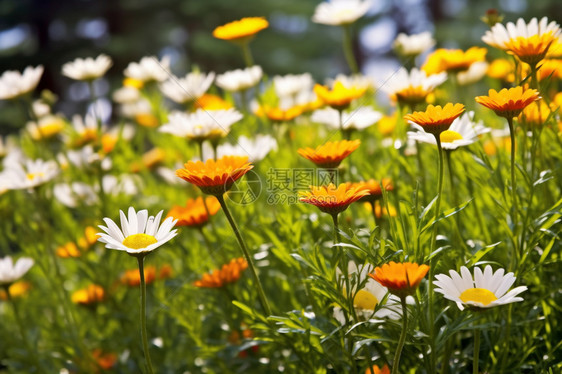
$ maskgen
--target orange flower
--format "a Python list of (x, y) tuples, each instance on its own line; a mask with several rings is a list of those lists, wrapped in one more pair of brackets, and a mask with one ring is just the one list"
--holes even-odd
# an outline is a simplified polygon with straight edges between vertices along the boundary
[(90, 284), (87, 288), (75, 291), (71, 296), (72, 303), (83, 305), (89, 305), (97, 303), (103, 301), (105, 294), (104, 289), (100, 286), (94, 284)]
[(326, 186), (310, 186), (310, 191), (300, 191), (300, 202), (308, 203), (316, 206), (323, 212), (333, 215), (338, 214), (346, 209), (352, 203), (369, 194), (368, 190), (357, 187), (349, 187), (345, 182), (336, 187), (333, 183)]
[(485, 61), (485, 57), (487, 52), (486, 48), (472, 47), (465, 52), (459, 49), (438, 49), (429, 55), (425, 63), (422, 68), (428, 75), (440, 73), (444, 71), (457, 73), (458, 72), (467, 70), (474, 62)]
[(209, 159), (204, 163), (200, 161), (195, 162), (191, 161), (185, 164), (183, 169), (176, 170), (176, 175), (190, 183), (194, 184), (201, 189), (203, 193), (218, 196), (223, 194), (231, 188), (235, 181), (242, 177), (246, 173), (253, 168), (252, 164), (248, 162), (248, 157), (236, 156), (225, 156), (217, 160)]
[(215, 215), (220, 209), (220, 204), (214, 196), (210, 196), (205, 199), (206, 207), (203, 201), (203, 197), (199, 197), (196, 199), (188, 199), (186, 206), (174, 206), (169, 212), (167, 216), (178, 220), (175, 226), (183, 226), (202, 227), (210, 219), (209, 215)]
[(194, 282), (195, 287), (208, 288), (219, 288), (231, 283), (236, 282), (240, 277), (242, 272), (248, 267), (248, 263), (244, 258), (240, 257), (241, 258), (232, 259), (228, 264), (224, 264), (220, 270), (217, 269), (210, 273), (203, 274), (202, 278)]
[(559, 38), (551, 32), (540, 35), (536, 34), (529, 37), (520, 36), (516, 38), (511, 39), (507, 42), (505, 44), (504, 48), (517, 56), (522, 61), (532, 66), (534, 66), (544, 58), (553, 42)]
[(158, 126), (159, 125), (159, 121), (157, 117), (154, 114), (150, 113), (139, 113), (134, 116), (136, 122), (140, 125), (144, 127), (150, 128), (154, 128)]
[(367, 368), (365, 372), (365, 374), (390, 374), (391, 372), (388, 366), (386, 364), (381, 368), (380, 369), (378, 365), (373, 365), (371, 371), (371, 368)]
[(92, 352), (92, 356), (99, 367), (100, 368), (104, 370), (108, 370), (112, 368), (116, 363), (118, 358), (116, 354), (112, 353), (105, 353), (100, 349), (96, 349)]
[(283, 122), (290, 121), (294, 119), (303, 113), (303, 109), (301, 106), (297, 106), (286, 109), (282, 109), (278, 107), (272, 107), (264, 106), (261, 110), (267, 117), (270, 120), (276, 122)]
[(551, 79), (562, 79), (562, 60), (558, 59), (548, 59), (542, 61), (539, 68), (538, 73), (538, 79), (543, 80), (551, 77)]
[[(13, 298), (24, 296), (31, 288), (31, 283), (26, 281), (19, 281), (14, 283), (9, 286), (10, 297)], [(0, 288), (0, 299), (3, 300), (7, 300), (7, 295), (5, 290), (6, 289)]]
[(416, 263), (407, 262), (403, 263), (396, 263), (392, 261), (391, 262), (375, 268), (375, 272), (368, 275), (383, 286), (388, 288), (389, 292), (401, 297), (413, 294), (421, 281), (425, 277), (430, 267), (426, 265), (419, 265)]
[(318, 166), (324, 168), (334, 168), (338, 167), (342, 160), (348, 156), (360, 146), (360, 140), (355, 140), (351, 141), (343, 140), (342, 141), (328, 142), (313, 149), (309, 147), (298, 149), (298, 153), (305, 158), (313, 162)]
[(498, 92), (493, 89), (489, 90), (488, 96), (479, 96), (475, 98), (475, 101), (494, 111), (499, 116), (509, 119), (517, 117), (526, 106), (539, 99), (539, 92), (534, 89), (524, 89), (520, 86), (508, 89), (505, 88)]
[(448, 129), (454, 120), (462, 114), (465, 110), (464, 105), (448, 103), (444, 107), (429, 105), (425, 112), (416, 112), (404, 116), (405, 120), (410, 121), (422, 127), (427, 132), (432, 134), (437, 137), (442, 132)]
[(534, 126), (538, 126), (544, 124), (551, 114), (551, 110), (547, 104), (542, 100), (536, 102), (526, 107), (519, 116), (519, 120), (528, 125)]
[(346, 87), (341, 81), (336, 81), (331, 91), (327, 87), (317, 84), (314, 87), (314, 91), (321, 101), (335, 109), (342, 110), (348, 107), (352, 101), (364, 95), (366, 91), (366, 88), (354, 87)]
[(91, 247), (92, 245), (96, 243), (98, 239), (98, 235), (97, 234), (99, 230), (96, 228), (91, 226), (87, 226), (85, 229), (84, 233), (84, 237), (78, 239), (77, 243), (80, 248), (84, 250), (85, 250)]
[(195, 108), (199, 108), (207, 110), (224, 110), (229, 109), (233, 107), (230, 103), (224, 100), (220, 97), (216, 95), (210, 94), (205, 94), (199, 98), (195, 102)]
[[(362, 181), (353, 183), (349, 182), (347, 183), (349, 187), (356, 187), (362, 189), (368, 190), (368, 195), (363, 197), (358, 201), (373, 201), (378, 199), (382, 197), (383, 195), (381, 184), (378, 180), (371, 179), (367, 181)], [(382, 184), (386, 191), (392, 191), (393, 189), (392, 181), (388, 178), (382, 179)]]
[(80, 257), (82, 253), (81, 252), (78, 248), (75, 243), (71, 242), (69, 242), (61, 246), (56, 249), (56, 255), (59, 257), (63, 258), (76, 257)]
[[(387, 207), (386, 206), (382, 207), (379, 201), (375, 201), (374, 204), (374, 213), (376, 218), (379, 219), (384, 216), (395, 217), (397, 216), (397, 211), (395, 207), (389, 204), (387, 209)], [(367, 202), (363, 204), (365, 204), (365, 208), (370, 211), (373, 212), (373, 204)]]
[(213, 35), (215, 38), (237, 42), (244, 42), (248, 41), (256, 34), (260, 31), (267, 28), (269, 25), (268, 21), (263, 17), (247, 17), (240, 20), (234, 21), (218, 27), (213, 31)]
[[(121, 278), (121, 282), (131, 287), (138, 287), (140, 284), (140, 273), (138, 269), (131, 269), (133, 270), (128, 270), (123, 274)], [(155, 281), (156, 277), (156, 268), (153, 266), (145, 266), (144, 269), (144, 275), (146, 284), (149, 284)]]

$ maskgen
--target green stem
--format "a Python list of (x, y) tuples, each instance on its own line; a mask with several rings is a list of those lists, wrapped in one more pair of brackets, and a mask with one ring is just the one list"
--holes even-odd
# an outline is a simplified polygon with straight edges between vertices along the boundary
[(479, 360), (480, 340), (480, 329), (475, 328), (474, 331), (474, 343), (473, 364), (473, 374), (478, 374), (479, 372), (479, 368), (478, 370), (479, 364)]
[(140, 289), (141, 293), (140, 304), (140, 311), (141, 333), (146, 363), (147, 370), (149, 374), (154, 373), (151, 360), (149, 351), (147, 334), (146, 321), (146, 286), (144, 272), (144, 259), (145, 255), (141, 255), (137, 257), (140, 277)]
[(509, 128), (510, 132), (511, 147), (511, 191), (513, 208), (514, 214), (513, 221), (514, 225), (517, 225), (518, 211), (518, 206), (516, 196), (516, 189), (515, 166), (515, 135), (513, 123), (513, 118), (507, 118)]
[(353, 75), (354, 74), (359, 74), (359, 70), (355, 58), (352, 47), (352, 43), (351, 26), (349, 25), (344, 25), (343, 28), (344, 32), (343, 43), (343, 47), (346, 60)]
[(246, 42), (241, 45), (241, 46), (245, 63), (248, 68), (253, 66), (254, 64), (253, 58), (249, 47), (249, 42)]
[(375, 229), (377, 226), (376, 208), (375, 200), (371, 200), (370, 203), (372, 210), (372, 214), (374, 226)]
[(406, 297), (401, 295), (401, 301), (403, 316), (402, 314), (403, 324), (401, 334), (399, 339), (398, 346), (396, 350), (393, 362), (392, 370), (391, 374), (397, 374), (398, 370), (401, 353), (405, 342), (407, 331), (407, 310)]
[(415, 142), (416, 146), (416, 155), (418, 166), (418, 175), (421, 180), (420, 181), (421, 186), (422, 200), (421, 198), (422, 203), (427, 199), (426, 186), (425, 170), (422, 158), (420, 143), (417, 141)]
[(258, 293), (262, 307), (267, 315), (272, 315), (271, 311), (266, 295), (264, 291), (255, 266), (253, 262), (252, 258), (249, 252), (237, 226), (228, 208), (224, 199), (223, 195), (217, 195), (217, 200), (218, 200), (229, 223), (238, 241), (244, 255), (247, 261), (252, 274), (255, 281)]

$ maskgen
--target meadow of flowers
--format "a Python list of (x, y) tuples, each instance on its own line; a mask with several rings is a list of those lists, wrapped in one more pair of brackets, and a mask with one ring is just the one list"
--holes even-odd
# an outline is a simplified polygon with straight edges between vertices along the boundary
[(559, 24), (546, 18), (505, 21), (492, 10), (483, 19), (490, 26), (480, 45), (463, 50), (437, 48), (432, 34), (399, 35), (393, 46), (404, 66), (380, 82), (360, 74), (351, 45), (355, 21), (367, 12), (370, 2), (333, 0), (319, 4), (311, 21), (342, 30), (344, 57), (350, 69), (319, 83), (296, 67), (294, 75), (270, 76), (252, 61), (252, 40), (268, 30), (267, 18), (249, 17), (215, 28), (213, 36), (240, 49), (247, 67), (221, 73), (206, 71), (204, 65), (180, 78), (172, 73), (168, 56), (148, 56), (124, 69), (122, 86), (109, 97), (118, 115), (106, 117), (95, 84), (112, 66), (111, 56), (80, 58), (62, 65), (59, 78), (80, 81), (90, 89), (89, 110), (68, 117), (57, 112), (56, 94), (36, 91), (44, 67), (22, 67), (23, 71), (5, 71), (0, 78), (0, 98), (19, 108), (28, 119), (17, 132), (0, 139), (0, 249), (0, 373), (367, 373), (560, 373), (562, 369), (561, 289), (562, 145), (561, 118), (562, 38)]

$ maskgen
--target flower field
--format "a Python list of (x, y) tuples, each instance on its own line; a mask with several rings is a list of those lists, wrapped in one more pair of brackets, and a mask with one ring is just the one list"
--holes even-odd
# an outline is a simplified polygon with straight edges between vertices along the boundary
[(488, 28), (479, 44), (468, 49), (441, 48), (430, 32), (412, 35), (400, 34), (394, 41), (393, 53), (404, 65), (380, 81), (362, 73), (352, 46), (358, 20), (370, 10), (370, 0), (333, 0), (319, 3), (310, 20), (342, 34), (342, 44), (333, 48), (347, 64), (344, 72), (318, 81), (297, 67), (291, 75), (273, 75), (255, 63), (252, 44), (270, 29), (268, 17), (246, 17), (211, 29), (213, 37), (237, 50), (246, 64), (221, 73), (194, 66), (187, 75), (176, 76), (169, 55), (150, 56), (129, 63), (120, 76), (121, 86), (108, 93), (99, 92), (97, 83), (115, 66), (110, 54), (80, 57), (59, 67), (56, 78), (80, 82), (88, 94), (86, 109), (73, 113), (61, 113), (57, 93), (36, 89), (47, 70), (41, 65), (6, 71), (0, 77), (0, 100), (26, 119), (0, 140), (0, 373), (368, 373), (562, 373), (562, 224), (562, 91), (562, 34), (559, 23), (547, 17), (505, 20), (494, 10), (482, 17)]

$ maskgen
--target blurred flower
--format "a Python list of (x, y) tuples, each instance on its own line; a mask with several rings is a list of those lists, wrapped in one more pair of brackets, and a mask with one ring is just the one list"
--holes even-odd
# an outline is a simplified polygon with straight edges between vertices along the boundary
[(132, 255), (134, 255), (150, 252), (167, 242), (177, 235), (177, 230), (172, 230), (176, 222), (171, 217), (166, 219), (160, 226), (160, 222), (163, 211), (161, 211), (155, 216), (148, 216), (148, 210), (142, 210), (136, 213), (134, 208), (130, 207), (128, 213), (128, 220), (123, 211), (120, 211), (121, 225), (121, 229), (109, 218), (104, 218), (107, 227), (101, 225), (97, 226), (106, 233), (98, 233), (100, 242), (105, 243), (106, 248), (124, 251)]
[(372, 0), (359, 1), (361, 0), (330, 0), (319, 4), (318, 4), (312, 17), (312, 22), (328, 25), (348, 25), (365, 15), (372, 5)]
[[(355, 279), (352, 288), (350, 294), (354, 295), (353, 304), (359, 320), (364, 321), (374, 318), (389, 318), (395, 320), (400, 319), (402, 312), (400, 306), (400, 299), (394, 295), (390, 295), (382, 305), (388, 290), (384, 287), (367, 275), (374, 269), (371, 265), (364, 265), (358, 268), (356, 264), (350, 261), (348, 264), (348, 273), (349, 277)], [(334, 316), (342, 325), (345, 324), (345, 316), (341, 307), (334, 307)], [(415, 300), (410, 296), (407, 301), (408, 304), (414, 304)], [(337, 268), (338, 278), (343, 276), (341, 271)], [(359, 285), (364, 285), (361, 289), (357, 289)], [(378, 306), (378, 311), (374, 311)]]
[(407, 262), (403, 263), (397, 263), (393, 261), (385, 264), (380, 267), (376, 267), (374, 273), (368, 275), (383, 286), (388, 288), (389, 292), (402, 298), (403, 297), (413, 294), (421, 281), (425, 276), (429, 270), (429, 266), (423, 264), (419, 265), (416, 263)]
[(56, 135), (60, 134), (65, 127), (66, 123), (63, 118), (57, 115), (49, 115), (42, 117), (36, 122), (27, 122), (27, 128), (33, 140), (37, 140), (50, 139)]
[(243, 115), (235, 109), (221, 110), (207, 110), (199, 109), (195, 112), (187, 114), (183, 112), (173, 112), (168, 117), (168, 122), (159, 128), (159, 132), (169, 133), (179, 137), (186, 137), (196, 141), (200, 141), (216, 139), (220, 139), (228, 134), (232, 125), (242, 119)]
[(163, 57), (160, 61), (154, 56), (150, 56), (141, 58), (140, 62), (131, 62), (124, 71), (125, 76), (139, 81), (145, 83), (155, 81), (160, 82), (164, 81), (170, 77), (170, 58), (167, 56)]
[(159, 86), (163, 94), (177, 103), (182, 104), (198, 100), (209, 88), (214, 80), (215, 74), (214, 72), (207, 74), (199, 72), (191, 72), (183, 78), (180, 78), (173, 76)]
[[(491, 131), (491, 129), (483, 125), (481, 120), (477, 123), (473, 122), (474, 112), (471, 111), (464, 114), (454, 120), (449, 129), (440, 133), (440, 138), (443, 149), (454, 150), (460, 146), (464, 146), (472, 144), (478, 140), (478, 136)], [(418, 131), (414, 132), (407, 132), (408, 139), (431, 144), (436, 145), (436, 138), (431, 134), (426, 132), (418, 126), (414, 125)]]
[(92, 352), (92, 356), (101, 370), (110, 370), (117, 363), (118, 357), (115, 353), (110, 353), (104, 352), (100, 349), (96, 349)]
[(54, 161), (45, 161), (40, 159), (34, 160), (25, 159), (20, 162), (8, 165), (0, 175), (0, 179), (4, 178), (9, 181), (8, 185), (10, 189), (25, 189), (32, 188), (45, 183), (53, 179), (59, 172), (57, 165)]
[(166, 158), (166, 154), (164, 150), (158, 147), (155, 147), (150, 150), (146, 152), (142, 155), (142, 159), (140, 163), (139, 162), (135, 162), (131, 164), (131, 172), (138, 172), (144, 169), (149, 170), (154, 168), (164, 161)]
[(312, 88), (313, 82), (312, 76), (308, 73), (297, 75), (292, 75), (292, 74), (281, 76), (278, 75), (273, 77), (273, 83), (275, 92), (282, 102), (284, 98), (289, 98), (293, 99), (291, 106), (303, 102), (297, 98), (303, 94), (309, 95)]
[(365, 372), (365, 374), (391, 374), (391, 372), (388, 366), (386, 364), (381, 368), (380, 369), (378, 365), (374, 365), (370, 368), (367, 368)]
[(466, 85), (474, 83), (479, 81), (486, 75), (488, 68), (488, 63), (484, 61), (479, 61), (481, 62), (476, 62), (470, 65), (467, 71), (462, 71), (457, 73), (457, 81), (459, 85)]
[(103, 188), (105, 192), (114, 195), (124, 194), (127, 195), (134, 195), (138, 192), (137, 185), (140, 183), (138, 177), (136, 180), (133, 176), (124, 174), (119, 177), (112, 175), (104, 175), (102, 182)]
[(472, 47), (465, 51), (458, 49), (438, 49), (429, 55), (425, 63), (422, 67), (422, 70), (429, 74), (437, 74), (442, 72), (457, 73), (468, 70), (473, 63), (485, 61), (485, 57), (487, 52), (487, 48)]
[(31, 92), (35, 89), (43, 73), (44, 69), (42, 65), (40, 65), (35, 68), (29, 66), (24, 70), (23, 74), (18, 71), (5, 71), (0, 78), (0, 100), (14, 99)]
[[(76, 133), (76, 136), (73, 142), (73, 146), (81, 146), (87, 143), (96, 141), (98, 138), (98, 120), (93, 116), (88, 114), (83, 118), (78, 115), (72, 116), (72, 123), (73, 129)], [(105, 129), (105, 127), (102, 127), (102, 133)]]
[(337, 168), (343, 160), (359, 147), (362, 141), (358, 140), (347, 141), (349, 140), (342, 140), (340, 141), (332, 142), (330, 141), (313, 149), (308, 147), (298, 149), (299, 155), (313, 162), (318, 166), (324, 168)]
[(217, 196), (223, 194), (231, 188), (235, 181), (241, 177), (254, 167), (248, 160), (248, 157), (234, 156), (224, 156), (217, 160), (209, 159), (204, 163), (200, 161), (194, 162), (189, 160), (184, 166), (184, 168), (176, 170), (176, 175), (186, 181), (195, 185), (200, 188), (203, 193)]
[(393, 47), (396, 52), (400, 55), (405, 57), (416, 56), (428, 50), (435, 45), (435, 41), (432, 36), (431, 32), (427, 31), (418, 34), (408, 35), (401, 33), (397, 36), (393, 43)]
[(114, 91), (112, 97), (115, 102), (120, 104), (133, 103), (137, 101), (141, 98), (140, 92), (137, 88), (124, 86)]
[[(27, 293), (31, 288), (31, 283), (24, 281), (18, 281), (11, 284), (8, 289), (10, 296), (10, 298), (14, 298), (21, 297), (27, 294)], [(5, 289), (0, 288), (0, 300), (7, 300), (8, 296)]]
[(347, 184), (343, 183), (337, 187), (333, 184), (329, 184), (328, 186), (310, 186), (310, 191), (303, 191), (299, 192), (300, 198), (298, 199), (302, 202), (314, 205), (320, 209), (323, 212), (333, 215), (344, 211), (352, 203), (367, 195), (369, 191), (356, 187), (349, 187)]
[[(383, 114), (375, 110), (369, 106), (362, 106), (357, 109), (352, 111), (344, 111), (341, 119), (344, 130), (359, 130), (359, 131), (371, 126), (379, 121), (383, 116)], [(333, 129), (340, 129), (340, 114), (336, 109), (330, 108), (323, 108), (325, 109), (316, 110), (311, 117), (311, 121), (321, 123), (326, 125)]]
[(365, 202), (364, 205), (367, 210), (371, 212), (373, 212), (373, 208), (374, 210), (374, 214), (377, 219), (379, 219), (384, 216), (391, 217), (395, 217), (397, 216), (397, 212), (396, 208), (392, 205), (389, 204), (384, 206), (385, 207), (381, 206), (380, 201), (375, 201), (374, 204), (374, 209), (372, 203)]
[[(125, 271), (121, 278), (121, 282), (131, 287), (138, 287), (140, 284), (140, 274), (138, 269), (133, 269)], [(156, 277), (156, 268), (153, 266), (145, 266), (143, 272), (144, 270), (144, 276), (146, 284), (149, 284), (155, 281)]]
[(64, 183), (56, 184), (53, 189), (54, 197), (62, 204), (68, 207), (75, 208), (82, 205), (91, 206), (99, 202), (99, 199), (95, 189), (88, 184), (81, 182), (71, 182), (70, 184)]
[(195, 199), (188, 199), (185, 206), (173, 206), (168, 213), (167, 217), (171, 217), (176, 220), (177, 220), (176, 227), (180, 226), (201, 227), (207, 223), (211, 216), (215, 215), (220, 209), (220, 205), (217, 199), (213, 196), (205, 197), (205, 203), (202, 196)]
[(464, 105), (448, 103), (444, 107), (429, 105), (424, 112), (416, 112), (404, 116), (404, 119), (408, 121), (412, 124), (420, 126), (423, 130), (436, 136), (449, 128), (454, 120), (462, 114), (465, 109)]
[(334, 82), (332, 90), (324, 86), (317, 84), (314, 87), (314, 91), (321, 101), (335, 109), (340, 110), (346, 109), (352, 101), (364, 95), (366, 91), (366, 88), (361, 88), (354, 86), (347, 87), (339, 80)]
[(58, 257), (65, 258), (74, 258), (79, 257), (83, 254), (82, 253), (74, 242), (70, 242), (58, 247), (55, 252)]
[(526, 286), (517, 287), (508, 292), (508, 289), (512, 286), (516, 279), (513, 273), (504, 274), (505, 269), (499, 269), (494, 273), (491, 266), (487, 265), (483, 271), (477, 267), (474, 268), (474, 279), (467, 267), (463, 266), (461, 268), (460, 274), (453, 270), (449, 271), (450, 277), (444, 274), (439, 274), (434, 277), (438, 280), (432, 282), (437, 286), (434, 291), (442, 294), (447, 299), (456, 302), (460, 310), (464, 310), (464, 306), (475, 309), (489, 308), (510, 303), (523, 301), (523, 298), (515, 296), (527, 290)]
[(291, 121), (303, 113), (303, 108), (299, 106), (290, 107), (286, 109), (282, 109), (281, 107), (277, 107), (263, 106), (257, 111), (264, 113), (266, 117), (270, 120), (274, 122), (286, 122)]
[(32, 110), (36, 117), (39, 118), (46, 116), (50, 114), (51, 114), (51, 106), (47, 103), (41, 99), (37, 100), (34, 100), (32, 106)]
[(248, 17), (235, 21), (234, 21), (218, 27), (214, 29), (213, 34), (215, 38), (237, 42), (242, 41), (247, 41), (260, 31), (267, 28), (269, 25), (268, 21), (263, 17)]
[(34, 263), (34, 259), (27, 257), (22, 257), (17, 260), (15, 265), (11, 256), (7, 256), (0, 259), (0, 285), (9, 285), (13, 283), (22, 277), (26, 273), (27, 273)]
[(202, 288), (219, 288), (229, 284), (234, 283), (239, 280), (242, 272), (248, 268), (248, 263), (244, 258), (240, 257), (241, 258), (232, 259), (228, 264), (224, 264), (221, 269), (217, 269), (210, 273), (205, 273), (200, 280), (194, 281), (194, 286)]
[(87, 288), (78, 290), (72, 293), (71, 297), (71, 301), (76, 304), (87, 306), (89, 305), (98, 303), (104, 300), (105, 294), (104, 289), (100, 286), (94, 284), (90, 284)]
[(392, 134), (395, 130), (398, 119), (398, 111), (396, 111), (391, 115), (386, 115), (384, 116), (378, 121), (377, 128), (380, 134), (384, 136), (388, 136)]
[(515, 73), (515, 66), (514, 61), (502, 58), (498, 58), (493, 60), (489, 65), (487, 71), (487, 75), (492, 78), (496, 79), (500, 79), (509, 82), (513, 82), (515, 79), (514, 71)]
[(80, 248), (84, 250), (88, 249), (90, 247), (97, 242), (97, 230), (95, 227), (91, 226), (87, 226), (84, 231), (84, 236), (78, 239), (77, 243)]
[(549, 78), (552, 79), (558, 79), (558, 80), (562, 79), (562, 59), (546, 59), (541, 62), (539, 67), (537, 79), (542, 80)]
[(438, 86), (447, 80), (447, 74), (444, 72), (436, 74), (427, 75), (425, 71), (414, 68), (409, 72), (403, 67), (385, 80), (380, 89), (389, 95), (391, 99), (398, 102), (402, 105), (414, 106), (418, 104), (426, 102), (427, 96)]
[(368, 90), (374, 87), (374, 83), (371, 77), (359, 74), (354, 74), (350, 76), (342, 74), (338, 74), (334, 79), (327, 79), (327, 83), (332, 86), (337, 82), (341, 82), (344, 86), (349, 88), (351, 87), (356, 88), (362, 90)]
[(112, 61), (111, 58), (101, 53), (95, 60), (89, 56), (87, 59), (78, 58), (71, 62), (65, 63), (62, 67), (62, 74), (74, 80), (94, 80), (103, 76), (112, 65)]
[(220, 74), (216, 77), (216, 85), (227, 91), (237, 92), (238, 91), (242, 91), (252, 87), (259, 83), (263, 75), (262, 68), (257, 65), (243, 69), (238, 69)]
[(526, 125), (537, 126), (543, 125), (545, 122), (556, 108), (555, 104), (552, 102), (552, 111), (548, 104), (546, 104), (544, 100), (539, 100), (534, 103), (527, 106), (523, 110), (519, 117), (520, 121)]
[[(368, 191), (368, 195), (363, 197), (358, 201), (373, 201), (381, 198), (383, 195), (381, 184), (378, 180), (372, 179), (367, 181), (353, 182), (348, 182), (349, 187), (354, 188), (363, 189)], [(394, 188), (392, 182), (390, 178), (382, 178), (382, 184), (386, 191), (392, 191)]]
[(271, 135), (256, 135), (251, 139), (242, 135), (237, 140), (235, 145), (231, 144), (222, 144), (217, 149), (217, 157), (221, 157), (229, 155), (232, 156), (247, 156), (251, 163), (263, 160), (270, 151), (277, 150), (277, 141)]
[(515, 25), (511, 21), (505, 26), (499, 23), (493, 26), (482, 38), (485, 43), (496, 48), (513, 53), (522, 61), (534, 67), (538, 62), (544, 58), (550, 47), (559, 37), (561, 32), (560, 27), (555, 21), (548, 22), (547, 17), (543, 17), (539, 22), (535, 17), (528, 24), (520, 17)]
[(195, 103), (195, 108), (200, 108), (206, 110), (224, 110), (233, 108), (232, 104), (226, 101), (219, 96), (210, 94), (205, 94), (198, 98), (198, 99)]
[(505, 88), (498, 92), (493, 89), (489, 90), (488, 96), (479, 96), (475, 98), (476, 102), (494, 111), (498, 116), (510, 119), (518, 116), (524, 108), (533, 102), (539, 99), (539, 92), (534, 89), (525, 89), (520, 86), (519, 86), (508, 89)]

